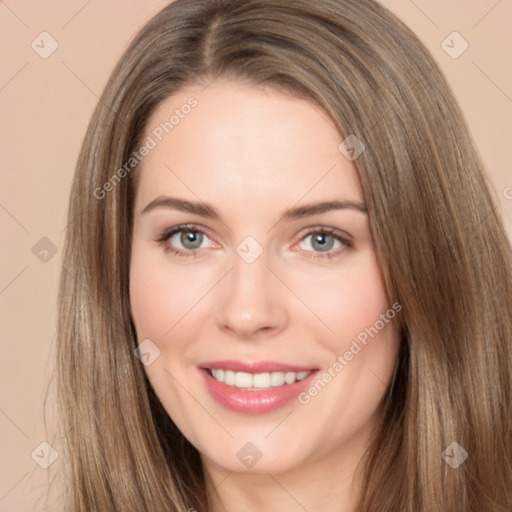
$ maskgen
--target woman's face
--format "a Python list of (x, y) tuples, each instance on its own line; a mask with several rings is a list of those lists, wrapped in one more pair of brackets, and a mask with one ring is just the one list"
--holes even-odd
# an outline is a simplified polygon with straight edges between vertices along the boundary
[(242, 472), (285, 472), (328, 461), (334, 465), (354, 462), (367, 445), (376, 419), (376, 409), (392, 376), (400, 342), (395, 319), (402, 306), (389, 303), (372, 242), (364, 200), (353, 163), (338, 148), (343, 139), (325, 113), (305, 101), (285, 96), (278, 92), (220, 80), (205, 88), (188, 88), (165, 100), (151, 118), (146, 132), (135, 207), (130, 276), (131, 308), (147, 376), (163, 405), (181, 431), (200, 452), (207, 467)]

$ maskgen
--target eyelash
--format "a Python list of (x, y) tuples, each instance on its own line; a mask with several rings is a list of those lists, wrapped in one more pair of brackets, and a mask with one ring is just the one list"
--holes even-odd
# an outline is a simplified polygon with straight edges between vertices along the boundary
[[(171, 237), (177, 233), (184, 232), (189, 232), (200, 233), (208, 237), (206, 231), (195, 225), (180, 225), (172, 228), (163, 230), (156, 238), (156, 242), (165, 246), (166, 251), (180, 257), (189, 257), (194, 258), (198, 257), (198, 250), (186, 250), (169, 247), (166, 243)], [(314, 253), (308, 257), (323, 259), (330, 259), (337, 256), (346, 249), (353, 249), (353, 244), (349, 237), (344, 235), (340, 232), (331, 228), (323, 227), (317, 227), (310, 230), (301, 238), (300, 243), (308, 237), (317, 234), (326, 234), (331, 236), (341, 243), (343, 247), (333, 251), (332, 250), (323, 252), (309, 251)]]

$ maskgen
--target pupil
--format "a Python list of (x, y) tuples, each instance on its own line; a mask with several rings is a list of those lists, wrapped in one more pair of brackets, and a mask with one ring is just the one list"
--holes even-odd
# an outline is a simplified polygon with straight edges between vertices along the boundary
[[(312, 243), (313, 247), (319, 250), (320, 251), (327, 251), (331, 249), (333, 245), (333, 239), (331, 235), (327, 234), (321, 234), (321, 233), (315, 235)], [(315, 243), (320, 244), (315, 247)], [(327, 239), (330, 238), (328, 242)]]

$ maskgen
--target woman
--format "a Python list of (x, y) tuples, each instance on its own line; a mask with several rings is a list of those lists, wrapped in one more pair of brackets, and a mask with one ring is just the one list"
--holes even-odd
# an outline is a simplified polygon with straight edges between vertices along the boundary
[(72, 190), (60, 296), (58, 360), (62, 438), (69, 479), (68, 510), (194, 510), (493, 511), (508, 511), (512, 505), (511, 397), (512, 281), (511, 251), (461, 114), (435, 62), (414, 35), (381, 5), (369, 0), (298, 2), (176, 0), (149, 22), (130, 45), (112, 75), (91, 122), (82, 149)]

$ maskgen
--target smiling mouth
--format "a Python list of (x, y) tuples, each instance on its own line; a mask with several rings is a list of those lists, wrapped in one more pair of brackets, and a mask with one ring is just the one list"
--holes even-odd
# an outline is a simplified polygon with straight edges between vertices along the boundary
[(198, 367), (210, 396), (223, 407), (235, 412), (245, 414), (266, 414), (283, 407), (291, 401), (312, 382), (319, 370), (318, 368), (296, 365), (273, 361), (256, 361), (216, 360), (218, 361), (202, 362)]
[(291, 371), (285, 372), (266, 372), (253, 374), (244, 372), (237, 372), (225, 369), (212, 369), (206, 368), (206, 370), (213, 379), (230, 387), (242, 389), (249, 391), (257, 391), (286, 386), (302, 380), (312, 373), (312, 370), (296, 372)]

